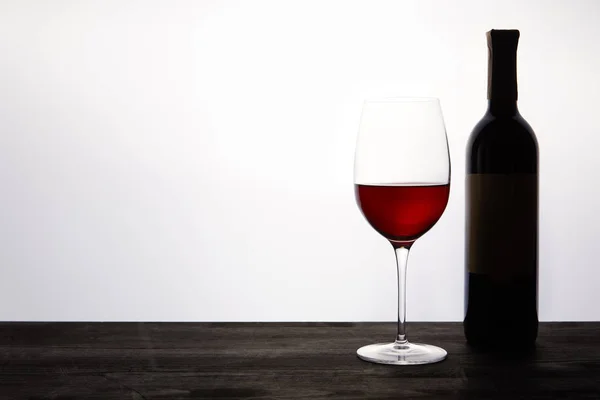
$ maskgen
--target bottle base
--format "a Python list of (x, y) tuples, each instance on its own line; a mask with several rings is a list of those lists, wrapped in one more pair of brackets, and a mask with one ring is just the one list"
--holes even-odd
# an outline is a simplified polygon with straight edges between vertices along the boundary
[(465, 332), (466, 343), (471, 350), (476, 353), (492, 353), (506, 355), (525, 355), (535, 353), (537, 346), (535, 337), (531, 339), (518, 341), (519, 340), (512, 340), (508, 337), (492, 337), (484, 339), (479, 338), (477, 339)]

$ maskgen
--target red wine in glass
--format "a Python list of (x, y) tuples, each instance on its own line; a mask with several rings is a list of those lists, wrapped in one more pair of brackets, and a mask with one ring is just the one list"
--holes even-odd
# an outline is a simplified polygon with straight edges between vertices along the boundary
[(443, 213), (448, 201), (450, 184), (434, 185), (405, 185), (401, 184), (371, 185), (356, 184), (355, 189), (356, 197), (363, 214), (372, 227), (389, 240), (398, 243), (411, 243), (428, 231), (436, 223)]

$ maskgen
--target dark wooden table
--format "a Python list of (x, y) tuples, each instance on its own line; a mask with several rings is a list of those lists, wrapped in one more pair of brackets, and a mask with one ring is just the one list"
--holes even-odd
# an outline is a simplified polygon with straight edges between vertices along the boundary
[[(386, 323), (0, 323), (0, 399), (54, 399), (58, 400), (93, 399), (400, 399), (420, 398), (477, 399), (600, 399), (600, 323), (542, 323), (536, 352), (523, 357), (492, 356), (474, 352), (465, 345), (460, 323), (413, 323), (409, 325), (409, 337), (444, 347), (450, 353), (446, 361), (431, 365), (398, 367), (372, 364), (359, 360), (354, 353), (357, 348), (368, 343), (386, 341), (394, 336), (394, 324)], [(510, 342), (510, 332), (507, 332), (507, 346)]]

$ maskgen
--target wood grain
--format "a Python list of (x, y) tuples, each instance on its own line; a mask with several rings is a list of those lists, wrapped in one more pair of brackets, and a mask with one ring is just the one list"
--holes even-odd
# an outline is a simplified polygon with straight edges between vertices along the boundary
[(552, 398), (600, 399), (600, 323), (541, 323), (537, 348), (531, 354), (519, 357), (476, 353), (465, 345), (460, 323), (413, 323), (409, 325), (409, 338), (441, 346), (449, 352), (448, 360), (434, 365), (399, 367), (370, 364), (357, 359), (355, 352), (360, 345), (387, 341), (394, 337), (394, 323), (0, 323), (0, 399), (61, 400), (88, 399), (371, 399), (545, 399)]

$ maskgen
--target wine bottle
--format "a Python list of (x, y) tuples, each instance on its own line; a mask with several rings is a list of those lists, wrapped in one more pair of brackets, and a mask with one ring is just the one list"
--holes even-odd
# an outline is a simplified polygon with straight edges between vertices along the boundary
[(517, 107), (517, 47), (520, 34), (518, 30), (492, 30), (486, 34), (489, 52), (488, 71), (488, 110), (471, 133), (467, 146), (466, 187), (465, 317), (463, 326), (467, 342), (476, 347), (505, 349), (528, 348), (534, 345), (538, 330), (537, 297), (538, 281), (538, 144), (533, 130), (520, 114)]

